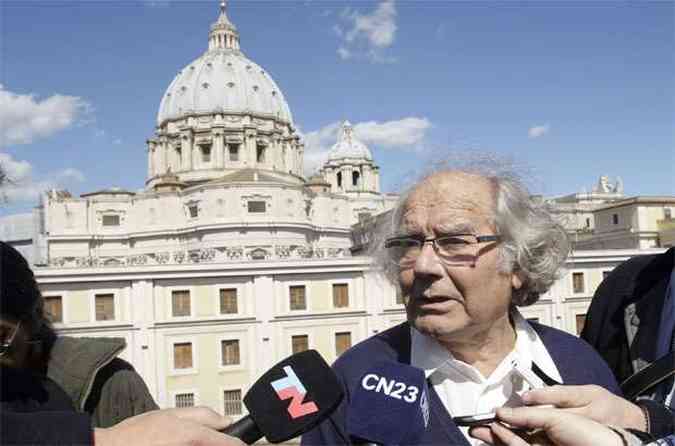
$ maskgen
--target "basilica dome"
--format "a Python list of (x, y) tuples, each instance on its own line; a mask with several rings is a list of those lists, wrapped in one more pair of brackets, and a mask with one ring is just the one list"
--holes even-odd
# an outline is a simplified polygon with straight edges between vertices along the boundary
[(171, 83), (162, 98), (157, 117), (157, 125), (161, 125), (168, 120), (174, 120), (190, 115), (221, 113), (228, 114), (248, 114), (280, 120), (292, 125), (291, 112), (282, 92), (269, 74), (258, 65), (247, 58), (239, 49), (239, 36), (235, 26), (228, 20), (223, 3), (218, 21), (212, 25), (209, 37), (209, 48), (204, 54), (181, 70)]
[(337, 142), (331, 149), (328, 156), (329, 161), (344, 159), (348, 158), (372, 160), (372, 154), (365, 144), (355, 138), (353, 134), (353, 128), (349, 121), (344, 121), (340, 130)]

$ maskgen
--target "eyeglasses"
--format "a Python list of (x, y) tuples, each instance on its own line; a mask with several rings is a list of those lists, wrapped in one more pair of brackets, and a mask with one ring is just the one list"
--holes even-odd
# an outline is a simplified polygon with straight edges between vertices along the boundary
[(21, 325), (21, 324), (20, 320), (15, 327), (13, 332), (6, 341), (0, 343), (0, 358), (3, 357), (8, 354), (11, 349), (12, 345)]
[[(19, 331), (21, 324), (20, 320), (15, 327), (13, 332), (6, 341), (0, 343), (0, 358), (7, 356), (11, 350), (16, 336)], [(36, 340), (29, 340), (24, 343), (31, 344), (38, 344), (42, 341)]]
[(435, 253), (448, 266), (474, 266), (479, 253), (479, 244), (489, 242), (500, 242), (500, 236), (493, 235), (453, 234), (434, 238), (427, 238), (420, 236), (405, 235), (388, 238), (385, 242), (391, 261), (402, 268), (412, 267), (421, 253), (424, 246), (428, 243), (432, 243)]

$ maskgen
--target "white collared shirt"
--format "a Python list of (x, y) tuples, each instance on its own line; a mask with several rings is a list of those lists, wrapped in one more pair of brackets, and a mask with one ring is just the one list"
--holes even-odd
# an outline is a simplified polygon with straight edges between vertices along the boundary
[[(451, 416), (472, 415), (489, 412), (506, 405), (514, 407), (523, 404), (520, 395), (534, 387), (542, 387), (541, 381), (531, 372), (533, 361), (548, 376), (558, 382), (562, 382), (559, 372), (547, 350), (535, 331), (516, 309), (511, 312), (516, 334), (515, 347), (488, 377), (484, 377), (475, 367), (453, 357), (451, 353), (434, 339), (421, 333), (411, 327), (411, 365), (423, 369), (444, 405)], [(472, 445), (478, 446), (486, 445), (481, 441), (468, 437), (468, 428), (459, 428)]]

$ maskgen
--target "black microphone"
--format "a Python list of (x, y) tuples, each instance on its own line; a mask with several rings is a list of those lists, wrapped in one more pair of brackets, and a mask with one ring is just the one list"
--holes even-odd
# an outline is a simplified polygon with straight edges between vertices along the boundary
[(316, 350), (308, 350), (289, 357), (278, 363), (257, 380), (244, 397), (244, 403), (250, 414), (220, 432), (238, 438), (247, 444), (252, 444), (264, 436), (271, 443), (280, 443), (300, 435), (313, 428), (331, 414), (343, 398), (343, 391), (333, 371)]
[(382, 362), (375, 365), (361, 377), (360, 381), (354, 390), (349, 407), (346, 423), (347, 433), (358, 443), (385, 445), (402, 445), (417, 444), (429, 424), (429, 407), (428, 390), (424, 372), (420, 369), (408, 365), (391, 362)]

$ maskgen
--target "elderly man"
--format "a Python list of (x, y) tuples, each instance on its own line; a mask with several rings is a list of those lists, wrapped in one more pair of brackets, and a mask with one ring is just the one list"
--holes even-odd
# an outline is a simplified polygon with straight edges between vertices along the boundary
[(500, 407), (522, 405), (521, 395), (543, 383), (596, 384), (617, 393), (618, 387), (608, 367), (589, 346), (569, 334), (537, 324), (529, 324), (519, 313), (515, 306), (532, 304), (555, 280), (568, 251), (565, 233), (544, 208), (532, 201), (527, 191), (512, 173), (496, 174), (473, 169), (438, 171), (414, 185), (393, 213), (393, 234), (385, 241), (384, 268), (390, 277), (396, 278), (406, 300), (407, 322), (368, 339), (344, 353), (334, 366), (345, 387), (347, 397), (329, 421), (303, 437), (303, 444), (349, 444), (360, 441), (351, 436), (345, 421), (349, 415), (351, 398), (362, 377), (375, 361), (409, 364), (424, 370), (429, 384), (430, 420), (417, 444), (483, 445), (483, 441), (469, 437), (468, 428), (455, 425), (453, 417), (488, 412)]

